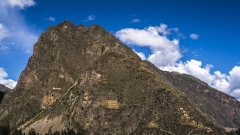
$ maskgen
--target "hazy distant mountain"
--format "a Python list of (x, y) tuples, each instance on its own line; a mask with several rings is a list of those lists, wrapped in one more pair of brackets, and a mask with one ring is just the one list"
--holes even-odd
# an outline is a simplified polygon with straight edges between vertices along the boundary
[[(170, 77), (161, 76), (159, 72), (161, 72), (139, 58), (131, 49), (124, 45), (111, 34), (98, 25), (93, 25), (89, 28), (83, 25), (77, 26), (65, 20), (64, 22), (56, 26), (48, 28), (40, 37), (34, 48), (34, 52), (28, 62), (28, 65), (22, 73), (15, 89), (6, 94), (0, 107), (1, 113), (0, 120), (2, 124), (9, 123), (11, 128), (21, 128), (26, 132), (33, 127), (37, 132), (45, 134), (50, 127), (52, 131), (61, 130), (67, 128), (82, 129), (91, 134), (175, 134), (179, 135), (196, 134), (224, 134), (224, 129), (216, 120), (199, 109), (197, 105), (180, 90), (181, 85), (174, 85)], [(188, 82), (184, 80), (183, 83)]]

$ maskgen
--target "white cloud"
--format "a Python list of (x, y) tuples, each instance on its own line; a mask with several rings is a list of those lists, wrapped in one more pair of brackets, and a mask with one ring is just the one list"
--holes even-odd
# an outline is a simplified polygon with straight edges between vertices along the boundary
[(36, 4), (34, 0), (8, 0), (8, 4), (9, 3), (11, 7), (18, 7), (22, 9), (26, 7), (34, 6)]
[(94, 15), (90, 15), (83, 21), (91, 21), (95, 20), (96, 16)]
[[(29, 26), (25, 23), (24, 18), (19, 11), (25, 8), (32, 6), (36, 4), (33, 0), (1, 0), (0, 5), (0, 10), (1, 8), (0, 15), (0, 50), (3, 50), (10, 49), (13, 47), (18, 48), (15, 50), (23, 51), (28, 50), (32, 50), (34, 43), (36, 43), (38, 35), (36, 31), (35, 33), (34, 30), (29, 28)], [(10, 88), (14, 88), (16, 84), (17, 83), (13, 80), (8, 78), (7, 79), (8, 75), (3, 68), (0, 68), (0, 83)]]
[[(19, 12), (20, 10), (21, 9), (25, 7), (32, 6), (37, 3), (32, 0), (2, 0), (0, 4), (0, 10), (1, 8), (0, 17), (0, 38), (1, 50), (7, 49), (11, 49), (11, 47), (15, 47), (22, 48), (19, 50), (22, 50), (31, 49), (36, 41), (37, 41), (38, 34), (33, 29), (29, 29), (22, 16)], [(20, 7), (20, 9), (18, 8), (15, 7)]]
[(235, 96), (240, 102), (240, 89), (237, 89), (233, 91), (230, 95)]
[(9, 47), (2, 45), (0, 45), (0, 50), (4, 50), (11, 49)]
[(29, 54), (33, 51), (30, 50), (27, 50), (23, 53), (25, 54)]
[(180, 57), (181, 59), (181, 54), (179, 50), (178, 39), (169, 40), (166, 36), (166, 35), (170, 34), (170, 31), (165, 24), (161, 24), (158, 28), (158, 26), (154, 27), (150, 27), (143, 29), (137, 29), (129, 28), (123, 29), (119, 31), (115, 34), (117, 38), (118, 38), (123, 42), (129, 45), (148, 46), (152, 50), (153, 54), (151, 54), (148, 58), (148, 60), (155, 64), (157, 67), (161, 66), (165, 66), (174, 64)]
[(161, 34), (165, 35), (169, 34), (169, 31), (167, 29), (168, 26), (166, 24), (162, 24), (161, 22), (160, 27), (155, 27), (159, 33), (163, 33)]
[(6, 27), (2, 24), (0, 22), (0, 41), (6, 37), (8, 36), (9, 32)]
[(129, 23), (136, 23), (140, 22), (140, 19), (134, 19)]
[[(13, 32), (12, 33), (11, 38), (14, 39), (15, 43), (15, 45), (19, 47), (24, 48), (24, 50), (32, 48), (35, 43), (36, 43), (37, 39), (38, 39), (36, 35), (33, 34), (35, 33), (30, 33), (32, 32), (27, 29), (28, 28), (23, 28), (23, 29), (19, 29), (19, 31)], [(28, 30), (29, 31), (23, 31), (24, 29)]]
[(33, 0), (1, 0), (0, 5), (1, 7), (2, 5), (1, 9), (2, 7), (13, 8), (17, 8), (15, 7), (22, 9), (27, 8), (25, 7), (30, 7), (36, 5), (36, 2)]
[(198, 34), (191, 33), (193, 34), (190, 34), (190, 38), (194, 40), (196, 40), (200, 37), (199, 36)]
[(192, 58), (192, 60), (184, 62), (181, 62), (181, 61), (177, 63), (174, 64), (176, 65), (164, 66), (160, 66), (159, 68), (166, 71), (175, 71), (181, 73), (190, 74), (204, 81), (205, 82), (209, 83), (213, 81), (214, 80), (214, 76), (210, 74), (210, 69), (214, 66), (210, 65), (206, 65), (205, 67), (202, 67), (202, 63), (201, 61), (193, 60)]
[(235, 97), (238, 99), (240, 99), (240, 66), (236, 66), (230, 71), (228, 75), (224, 74), (223, 74), (219, 71), (215, 71), (212, 75), (211, 72), (210, 72), (213, 67), (214, 66), (210, 65), (203, 66), (201, 61), (193, 60), (189, 60), (191, 61), (181, 62), (183, 61), (178, 62), (173, 66), (166, 66), (158, 67), (161, 69), (167, 71), (175, 71), (181, 73), (189, 74), (194, 76), (207, 83), (211, 86), (219, 90)]
[(3, 68), (0, 68), (0, 84), (2, 84), (6, 86), (7, 87), (11, 88), (12, 90), (16, 85), (18, 83), (13, 80), (11, 79), (6, 79), (7, 76), (8, 78), (8, 75), (4, 70)]
[(198, 52), (196, 51), (191, 51), (191, 52), (194, 56), (198, 56)]
[(53, 17), (49, 17), (47, 18), (44, 19), (50, 21), (54, 22), (55, 20), (55, 18)]
[(226, 74), (222, 74), (220, 71), (216, 71), (214, 72), (215, 78), (211, 83), (210, 81), (210, 85), (217, 89), (222, 91), (226, 93), (229, 93), (228, 89), (229, 85), (227, 78), (227, 75)]
[(146, 58), (145, 54), (141, 52), (137, 52), (134, 50), (133, 50), (142, 60), (146, 60)]
[(216, 79), (214, 80), (213, 80), (212, 84), (209, 86), (211, 86), (226, 93), (230, 94), (230, 91), (228, 90), (229, 86), (229, 84), (227, 80), (225, 79)]
[[(146, 59), (151, 62), (156, 66), (161, 69), (167, 71), (176, 71), (178, 72), (192, 75), (207, 83), (211, 86), (235, 97), (240, 100), (240, 66), (235, 66), (228, 74), (224, 74), (219, 71), (210, 72), (214, 65), (208, 64), (204, 66), (201, 61), (196, 60), (192, 59), (185, 62), (179, 61), (182, 56), (181, 52), (179, 48), (179, 39), (175, 38), (171, 39), (168, 37), (169, 35), (174, 36), (173, 33), (177, 35), (179, 34), (179, 28), (170, 28), (165, 24), (160, 24), (160, 26), (150, 27), (144, 29), (140, 29), (128, 28), (122, 29), (116, 32), (115, 36), (120, 40), (125, 43), (129, 45), (133, 45), (149, 47), (152, 52), (147, 58), (143, 52), (136, 52), (142, 59)], [(196, 39), (199, 37), (197, 34), (193, 34), (191, 38)]]
[(235, 90), (240, 88), (240, 66), (236, 66), (229, 72), (229, 76), (227, 77), (229, 81), (229, 86), (230, 84), (229, 89), (230, 90)]
[(181, 61), (175, 64), (175, 66), (168, 66), (158, 67), (161, 69), (167, 71), (176, 71), (178, 72), (192, 75), (207, 83), (211, 86), (221, 91), (231, 95), (237, 98), (240, 98), (240, 66), (236, 66), (230, 71), (228, 75), (224, 74), (223, 74), (219, 71), (215, 71), (212, 75), (211, 72), (210, 72), (213, 67), (212, 65), (206, 65), (204, 68), (201, 61), (193, 60), (189, 60), (191, 61), (181, 62)]
[(230, 95), (234, 96), (239, 99), (240, 99), (240, 66), (237, 66), (233, 67), (233, 69), (229, 72), (229, 76), (227, 76), (227, 77), (229, 85), (228, 89), (227, 90), (228, 93), (229, 91)]

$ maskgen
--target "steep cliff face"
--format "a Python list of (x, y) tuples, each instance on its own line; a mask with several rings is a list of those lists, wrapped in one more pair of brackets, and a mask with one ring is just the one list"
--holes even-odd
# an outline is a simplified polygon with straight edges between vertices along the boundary
[(196, 134), (224, 134), (223, 129), (211, 118), (193, 105), (186, 96), (159, 77), (154, 71), (150, 69), (149, 65), (142, 61), (131, 49), (124, 45), (112, 35), (99, 26), (93, 25), (89, 28), (83, 25), (77, 26), (65, 20), (64, 22), (56, 26), (48, 28), (46, 32), (41, 35), (38, 42), (35, 44), (33, 56), (29, 60), (28, 65), (22, 73), (15, 89), (6, 95), (1, 105), (1, 114), (0, 118), (1, 122), (8, 122), (12, 128), (16, 127), (21, 128), (25, 131), (31, 128), (35, 128), (37, 132), (46, 133), (50, 127), (53, 130), (60, 130), (66, 128), (83, 129), (92, 134), (187, 134), (191, 133)]
[(180, 74), (176, 72), (165, 72), (158, 69), (155, 66), (148, 62), (144, 63), (148, 64), (151, 69), (157, 73), (159, 77), (163, 79), (174, 87), (179, 90), (189, 98), (191, 102), (195, 104), (202, 111), (206, 113), (212, 117), (220, 124), (226, 128), (239, 128), (240, 126), (240, 102), (235, 99), (235, 98), (217, 90), (211, 87), (207, 84), (192, 76), (184, 74)]
[(6, 92), (8, 92), (10, 89), (5, 86), (1, 84), (0, 85), (0, 103), (1, 103), (4, 96)]

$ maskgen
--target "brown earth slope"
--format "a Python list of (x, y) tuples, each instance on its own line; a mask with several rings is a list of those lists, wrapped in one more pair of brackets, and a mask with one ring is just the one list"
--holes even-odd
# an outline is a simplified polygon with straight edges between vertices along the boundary
[(26, 133), (29, 128), (35, 128), (37, 132), (46, 133), (49, 128), (53, 130), (60, 130), (64, 128), (83, 129), (92, 134), (175, 134), (179, 135), (196, 134), (224, 134), (224, 130), (210, 117), (198, 109), (195, 105), (191, 103), (187, 97), (171, 85), (167, 83), (157, 74), (130, 49), (119, 41), (112, 35), (99, 26), (93, 25), (89, 28), (83, 25), (77, 26), (65, 20), (64, 22), (56, 26), (48, 28), (40, 37), (34, 48), (34, 52), (29, 61), (27, 66), (21, 75), (15, 89), (8, 93), (0, 106), (1, 111), (0, 119), (1, 123), (8, 122), (11, 128), (17, 127), (22, 128)]

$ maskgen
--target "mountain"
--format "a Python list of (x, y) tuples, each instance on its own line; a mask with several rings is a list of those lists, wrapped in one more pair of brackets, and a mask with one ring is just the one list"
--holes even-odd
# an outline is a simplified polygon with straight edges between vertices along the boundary
[(2, 101), (5, 93), (9, 91), (10, 89), (5, 86), (1, 84), (0, 85), (0, 104)]
[(159, 70), (159, 69), (149, 62), (145, 61), (145, 63), (149, 65), (154, 72), (161, 78), (165, 80), (165, 82), (167, 82), (187, 96), (190, 101), (196, 105), (199, 109), (212, 117), (221, 125), (227, 129), (235, 128), (236, 129), (240, 127), (240, 103), (238, 100), (231, 96), (217, 90), (209, 86), (209, 85), (202, 81), (197, 78), (190, 75), (177, 73), (178, 72), (172, 72), (172, 73)]
[(53, 131), (58, 131), (68, 128), (77, 130), (81, 129), (90, 134), (176, 134), (180, 135), (193, 134), (224, 134), (225, 132), (222, 126), (217, 123), (214, 119), (202, 111), (184, 94), (170, 83), (164, 79), (150, 66), (139, 58), (131, 49), (124, 45), (111, 34), (98, 25), (93, 25), (89, 28), (83, 25), (76, 26), (67, 20), (62, 23), (48, 28), (46, 32), (42, 33), (38, 41), (34, 46), (34, 51), (28, 62), (27, 66), (21, 74), (17, 84), (15, 88), (6, 94), (0, 107), (0, 120), (1, 124), (8, 123), (11, 128), (22, 128), (24, 132), (28, 132), (29, 129), (34, 128), (37, 132), (45, 134), (49, 128)]

